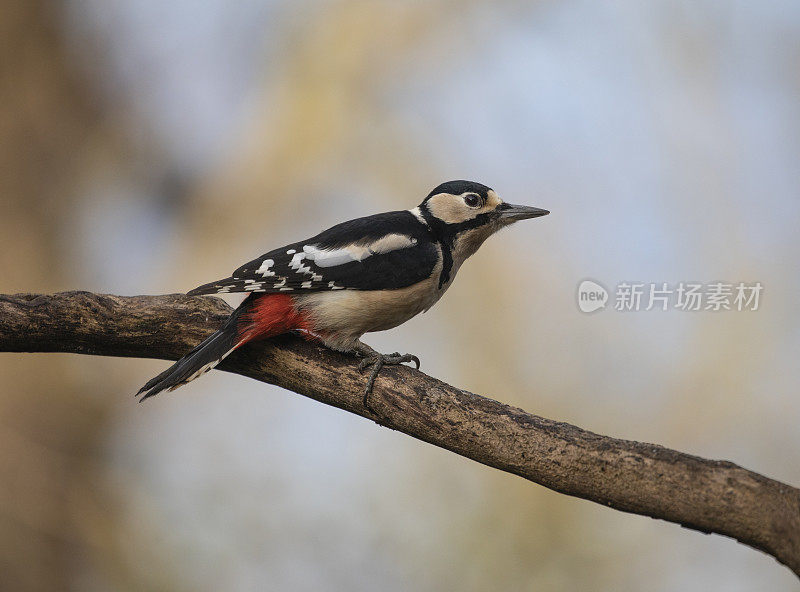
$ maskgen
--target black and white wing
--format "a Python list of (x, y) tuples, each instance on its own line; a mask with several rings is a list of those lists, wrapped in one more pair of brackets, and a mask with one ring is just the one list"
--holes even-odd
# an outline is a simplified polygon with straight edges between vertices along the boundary
[(268, 293), (285, 292), (309, 292), (348, 289), (365, 290), (396, 289), (412, 285), (430, 277), (436, 267), (440, 251), (428, 233), (428, 227), (407, 210), (360, 218), (337, 225), (310, 239), (269, 252), (237, 269), (231, 277), (207, 284), (190, 291), (189, 295), (244, 292)]

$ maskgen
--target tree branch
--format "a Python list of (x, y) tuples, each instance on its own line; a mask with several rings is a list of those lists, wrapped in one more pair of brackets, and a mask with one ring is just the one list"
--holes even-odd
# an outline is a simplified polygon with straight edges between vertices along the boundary
[[(357, 372), (352, 358), (288, 335), (243, 347), (221, 364), (220, 369), (274, 384), (356, 414), (471, 459), (520, 476), (551, 489), (625, 511), (670, 521), (701, 532), (723, 534), (771, 555), (800, 577), (800, 490), (727, 462), (708, 460), (653, 445), (602, 436), (464, 391), (407, 367), (387, 367), (381, 373), (370, 400), (377, 418), (361, 406), (365, 377)], [(0, 352), (62, 352), (175, 360), (220, 326), (231, 310), (221, 299), (178, 295), (125, 297), (78, 292), (49, 295), (23, 294), (0, 297)]]

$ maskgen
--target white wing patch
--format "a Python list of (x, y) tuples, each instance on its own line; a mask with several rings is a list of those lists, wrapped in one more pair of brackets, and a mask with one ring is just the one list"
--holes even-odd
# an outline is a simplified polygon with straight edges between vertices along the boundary
[(316, 290), (320, 289), (337, 290), (348, 289), (333, 281), (328, 273), (335, 276), (334, 271), (326, 272), (324, 268), (331, 268), (353, 262), (362, 261), (374, 255), (387, 253), (412, 247), (418, 244), (418, 240), (405, 234), (393, 233), (367, 243), (349, 245), (334, 249), (324, 249), (312, 244), (303, 246), (301, 250), (289, 249), (285, 252), (288, 257), (279, 256), (262, 260), (257, 269), (247, 272), (251, 277), (231, 277), (228, 283), (221, 283), (211, 286), (213, 292), (220, 294), (239, 292), (291, 292), (297, 290)]
[(344, 248), (329, 250), (320, 249), (312, 245), (308, 245), (303, 247), (304, 252), (306, 257), (320, 267), (332, 267), (356, 261), (360, 261), (368, 255), (367, 249), (363, 247), (349, 246)]
[(276, 275), (275, 272), (270, 270), (275, 263), (273, 259), (265, 259), (262, 263), (260, 267), (255, 271), (262, 275), (266, 278), (267, 277), (271, 277)]
[(392, 251), (411, 247), (417, 244), (417, 239), (406, 235), (398, 234), (389, 234), (376, 241), (370, 245), (367, 246), (372, 254), (386, 253)]
[(296, 253), (289, 264), (290, 268), (299, 273), (309, 275), (313, 274), (311, 268), (307, 266), (302, 264), (302, 262), (306, 257), (306, 253)]
[(305, 258), (312, 260), (318, 267), (327, 268), (363, 260), (375, 254), (380, 254), (411, 247), (417, 244), (417, 239), (401, 234), (389, 234), (371, 243), (363, 245), (350, 245), (336, 249), (321, 249), (313, 245), (307, 245), (303, 247)]

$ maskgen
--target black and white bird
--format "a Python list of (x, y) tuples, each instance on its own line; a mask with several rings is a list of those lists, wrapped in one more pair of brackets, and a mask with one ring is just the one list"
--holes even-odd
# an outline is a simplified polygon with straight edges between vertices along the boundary
[(417, 208), (373, 215), (338, 224), (314, 237), (269, 252), (238, 268), (231, 276), (190, 290), (189, 295), (244, 293), (249, 294), (221, 328), (166, 370), (142, 386), (143, 400), (166, 389), (173, 390), (212, 369), (236, 349), (248, 342), (293, 331), (335, 350), (360, 355), (359, 370), (373, 367), (364, 394), (365, 403), (382, 366), (413, 361), (419, 368), (419, 361), (414, 355), (380, 354), (359, 340), (366, 333), (394, 328), (432, 307), (449, 288), (463, 262), (474, 253), (489, 236), (516, 221), (548, 214), (548, 210), (505, 203), (492, 189), (479, 183), (460, 180), (439, 184)]

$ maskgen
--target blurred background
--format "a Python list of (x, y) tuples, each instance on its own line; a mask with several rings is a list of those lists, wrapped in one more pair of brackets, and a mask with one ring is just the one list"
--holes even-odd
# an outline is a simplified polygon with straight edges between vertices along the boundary
[[(438, 307), (394, 331), (366, 337), (379, 350), (416, 352), (426, 372), (466, 389), (604, 434), (661, 444), (706, 457), (727, 459), (795, 486), (800, 485), (800, 317), (797, 310), (800, 287), (800, 4), (795, 0), (620, 0), (366, 2), (346, 0), (173, 0), (4, 0), (0, 9), (0, 292), (85, 290), (128, 295), (181, 292), (224, 275), (261, 253), (355, 216), (415, 206), (436, 184), (456, 177), (484, 181), (508, 200), (552, 209), (550, 217), (519, 225), (486, 243)], [(799, 590), (796, 578), (770, 558), (727, 539), (570, 499), (278, 388), (215, 372), (190, 386), (139, 406), (131, 395), (167, 362), (60, 355), (0, 356), (0, 587), (4, 590), (611, 590), (616, 591)], [(577, 284), (588, 276), (612, 288), (620, 282), (762, 282), (764, 290), (758, 312), (579, 312), (575, 300)]]

